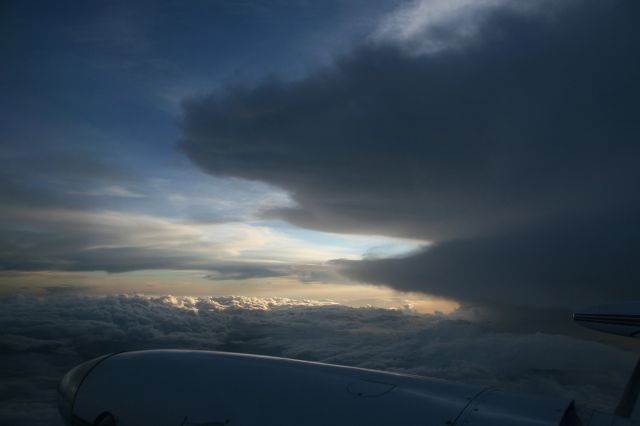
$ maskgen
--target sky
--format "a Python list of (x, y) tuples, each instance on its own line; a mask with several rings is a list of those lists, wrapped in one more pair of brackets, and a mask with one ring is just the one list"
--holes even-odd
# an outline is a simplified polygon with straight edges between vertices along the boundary
[[(568, 393), (601, 407), (610, 406), (632, 360), (633, 344), (579, 330), (570, 321), (571, 310), (590, 304), (640, 299), (640, 226), (640, 103), (640, 28), (636, 23), (640, 7), (635, 0), (554, 0), (225, 0), (217, 1), (5, 1), (0, 4), (0, 147), (0, 355), (8, 365), (0, 392), (0, 419), (6, 424), (55, 424), (47, 391), (64, 369), (102, 351), (171, 346), (244, 351), (410, 372), (472, 382), (493, 381), (520, 390)], [(555, 348), (542, 368), (531, 365), (539, 356), (514, 357)], [(589, 351), (588, 359), (566, 371), (574, 354)], [(287, 324), (285, 315), (303, 315), (304, 322)], [(353, 339), (353, 348), (341, 352), (345, 340)], [(514, 352), (502, 358), (491, 347)], [(478, 359), (460, 355), (460, 350), (480, 354)], [(317, 327), (318, 342), (305, 336)], [(395, 342), (396, 358), (384, 351)]]

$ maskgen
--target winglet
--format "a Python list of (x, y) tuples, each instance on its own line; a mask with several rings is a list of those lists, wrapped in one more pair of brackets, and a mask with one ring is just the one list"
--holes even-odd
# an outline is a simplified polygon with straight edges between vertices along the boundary
[(607, 333), (640, 338), (640, 302), (627, 302), (623, 303), (593, 306), (583, 309), (578, 312), (574, 313), (573, 318), (577, 323), (583, 326)]

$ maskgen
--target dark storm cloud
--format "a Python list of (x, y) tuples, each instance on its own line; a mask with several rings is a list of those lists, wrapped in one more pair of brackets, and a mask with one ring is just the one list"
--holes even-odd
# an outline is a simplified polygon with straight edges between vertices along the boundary
[(632, 353), (598, 343), (558, 335), (509, 333), (497, 331), (487, 321), (469, 321), (463, 311), (453, 316), (408, 314), (400, 311), (374, 308), (353, 308), (332, 304), (276, 298), (219, 297), (203, 298), (162, 296), (151, 298), (138, 296), (83, 297), (66, 294), (44, 298), (14, 297), (0, 299), (0, 415), (0, 423), (16, 425), (60, 425), (55, 407), (55, 390), (57, 382), (66, 370), (83, 361), (105, 353), (134, 349), (165, 348), (211, 349), (263, 354), (412, 373), (488, 386), (574, 398), (581, 402), (607, 408), (614, 404), (634, 361)]
[(254, 88), (229, 88), (185, 103), (181, 148), (193, 162), (210, 173), (269, 182), (289, 190), (299, 206), (270, 212), (293, 223), (320, 230), (382, 234), (431, 240), (436, 244), (407, 258), (340, 263), (349, 277), (476, 302), (495, 301), (562, 304), (640, 296), (640, 270), (635, 266), (640, 236), (636, 222), (640, 211), (639, 122), (640, 28), (635, 20), (640, 8), (634, 1), (600, 2), (570, 2), (550, 16), (519, 14), (497, 8), (484, 17), (473, 44), (429, 54), (412, 53), (394, 43), (371, 43), (357, 48), (331, 66), (296, 82), (268, 81)]
[(494, 303), (539, 304), (569, 306), (591, 304), (605, 300), (633, 300), (639, 297), (640, 268), (637, 261), (640, 231), (633, 226), (638, 216), (620, 212), (618, 218), (611, 215), (594, 218), (578, 217), (555, 221), (542, 221), (487, 237), (446, 241), (428, 248), (417, 254), (399, 258), (357, 261), (335, 260), (334, 265), (349, 277), (371, 283), (392, 284), (395, 288), (407, 291), (426, 291), (435, 295), (451, 297), (462, 301)]

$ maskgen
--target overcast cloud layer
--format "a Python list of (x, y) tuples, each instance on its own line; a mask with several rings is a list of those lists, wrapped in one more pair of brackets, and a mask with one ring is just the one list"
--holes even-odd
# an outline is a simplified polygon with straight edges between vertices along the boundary
[[(640, 198), (639, 140), (640, 50), (639, 3), (623, 0), (612, 2), (582, 1), (562, 3), (567, 7), (516, 8), (509, 2), (488, 2), (484, 11), (463, 17), (475, 36), (461, 44), (455, 28), (447, 34), (447, 22), (459, 22), (447, 15), (442, 25), (424, 25), (406, 37), (384, 37), (384, 31), (337, 60), (334, 66), (319, 70), (296, 82), (267, 81), (255, 87), (229, 87), (185, 104), (181, 148), (191, 160), (209, 173), (268, 182), (290, 191), (297, 207), (272, 210), (271, 214), (307, 228), (413, 237), (433, 241), (435, 245), (402, 259), (337, 262), (349, 278), (473, 302), (571, 305), (640, 297), (638, 257)], [(417, 48), (436, 34), (439, 38), (439, 49)]]
[(353, 308), (327, 303), (274, 298), (216, 297), (211, 298), (119, 296), (94, 298), (59, 294), (52, 288), (52, 295), (45, 299), (16, 297), (0, 299), (0, 403), (0, 423), (15, 425), (60, 425), (55, 407), (55, 388), (62, 375), (77, 363), (108, 352), (150, 348), (177, 348), (210, 349), (263, 354), (418, 374), (513, 390), (575, 398), (580, 402), (602, 408), (610, 408), (615, 403), (634, 362), (634, 354), (602, 344), (559, 335), (506, 333), (494, 330), (489, 322), (468, 320), (464, 312), (454, 316), (414, 314), (410, 312), (371, 308)]

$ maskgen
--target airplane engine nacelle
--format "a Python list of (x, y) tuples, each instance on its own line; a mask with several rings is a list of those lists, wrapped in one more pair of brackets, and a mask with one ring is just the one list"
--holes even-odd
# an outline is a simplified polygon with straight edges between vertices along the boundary
[(486, 389), (420, 377), (269, 357), (201, 351), (157, 350), (132, 352), (104, 356), (83, 364), (70, 371), (61, 381), (59, 389), (59, 409), (67, 425), (138, 426), (151, 425), (155, 426), (290, 425), (432, 425), (553, 426), (570, 424), (573, 407), (572, 401), (506, 393), (495, 389)]

